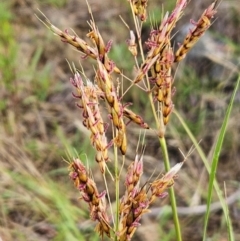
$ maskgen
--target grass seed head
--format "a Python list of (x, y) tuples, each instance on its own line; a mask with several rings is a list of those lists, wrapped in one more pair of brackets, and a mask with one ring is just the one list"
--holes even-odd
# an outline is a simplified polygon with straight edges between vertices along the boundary
[(139, 17), (141, 21), (146, 21), (147, 17), (147, 4), (148, 0), (128, 0), (132, 3), (129, 4), (132, 4), (133, 10), (135, 14), (135, 15)]
[(102, 116), (100, 112), (97, 93), (99, 92), (98, 88), (89, 81), (85, 85), (79, 73), (77, 71), (71, 81), (76, 89), (78, 94), (74, 94), (74, 96), (77, 96), (80, 102), (78, 105), (83, 111), (83, 125), (91, 132), (90, 139), (91, 143), (96, 150), (96, 156), (95, 158), (99, 165), (101, 172), (105, 173), (105, 163), (108, 159), (108, 150), (107, 152), (108, 145), (107, 140), (104, 129), (104, 123), (102, 119)]
[(214, 16), (216, 13), (215, 5), (216, 3), (214, 2), (204, 11), (197, 23), (194, 23), (195, 26), (189, 33), (185, 38), (182, 45), (180, 47), (175, 54), (175, 60), (173, 61), (177, 62), (181, 61), (191, 49), (197, 42), (200, 38), (206, 31), (211, 25), (211, 20)]
[(144, 121), (142, 117), (136, 114), (132, 111), (129, 109), (125, 107), (123, 110), (123, 114), (125, 118), (126, 117), (131, 121), (145, 129), (149, 129), (149, 125), (145, 122)]
[(86, 168), (83, 164), (80, 159), (76, 158), (78, 159), (74, 159), (72, 164), (71, 164), (69, 168), (70, 170), (70, 175), (69, 173), (70, 178), (74, 181), (75, 186), (77, 187), (81, 194), (81, 198), (86, 202), (89, 204), (90, 214), (91, 219), (94, 221), (98, 221), (100, 223), (98, 223), (96, 228), (100, 235), (107, 234), (105, 235), (110, 236), (110, 225), (108, 216), (106, 211), (106, 207), (105, 198), (106, 192), (99, 193), (96, 184), (92, 178), (89, 175)]

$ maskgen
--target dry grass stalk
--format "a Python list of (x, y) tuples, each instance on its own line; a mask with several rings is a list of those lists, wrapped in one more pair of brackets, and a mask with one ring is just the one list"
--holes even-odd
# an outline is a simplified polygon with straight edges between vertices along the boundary
[[(114, 73), (123, 74), (108, 56), (111, 46), (111, 40), (106, 45), (96, 26), (94, 20), (90, 21), (90, 32), (86, 35), (93, 42), (91, 46), (84, 40), (75, 35), (70, 35), (67, 31), (63, 32), (53, 25), (46, 18), (44, 24), (60, 37), (62, 41), (71, 45), (84, 54), (84, 58), (90, 57), (96, 60), (95, 78), (93, 82), (83, 81), (80, 73), (74, 70), (74, 78), (70, 79), (77, 92), (74, 97), (78, 99), (78, 105), (82, 111), (84, 126), (91, 132), (90, 139), (92, 144), (96, 151), (96, 160), (104, 177), (108, 158), (108, 148), (112, 146), (118, 147), (124, 157), (126, 155), (128, 145), (126, 132), (128, 123), (133, 122), (144, 129), (150, 129), (149, 125), (145, 122), (141, 116), (128, 109), (129, 104), (124, 104), (114, 81)], [(98, 221), (97, 230), (102, 238), (105, 235), (119, 241), (126, 241), (131, 239), (139, 224), (141, 218), (144, 213), (149, 212), (149, 207), (157, 197), (164, 198), (167, 189), (173, 185), (177, 174), (183, 163), (177, 164), (164, 176), (141, 186), (140, 183), (143, 172), (143, 155), (136, 155), (135, 159), (128, 168), (125, 184), (126, 188), (125, 194), (119, 203), (119, 178), (118, 161), (116, 157), (115, 168), (116, 200), (117, 205), (116, 218), (110, 221), (106, 213), (105, 193), (99, 194), (95, 183), (82, 163), (79, 159), (74, 159), (70, 167), (70, 176), (81, 193), (82, 199), (89, 204), (91, 219)], [(150, 100), (153, 107), (153, 114), (157, 123), (157, 132), (160, 138), (164, 137), (166, 127), (173, 107), (172, 97), (174, 88), (173, 87), (172, 67), (174, 63), (180, 61), (209, 27), (211, 23), (210, 21), (216, 12), (215, 7), (216, 1), (208, 8), (204, 12), (193, 30), (187, 36), (179, 50), (174, 55), (171, 43), (171, 33), (177, 22), (181, 17), (188, 2), (187, 0), (177, 0), (175, 8), (170, 15), (166, 14), (158, 28), (152, 30), (146, 43), (148, 51), (131, 85), (136, 85), (145, 78), (148, 82), (144, 90), (151, 96)], [(146, 20), (146, 14), (147, 0), (128, 0), (133, 11), (137, 32), (141, 32), (142, 21)], [(134, 34), (130, 29), (130, 39), (128, 43), (129, 50), (135, 58), (138, 54)], [(105, 124), (99, 107), (103, 102), (108, 112), (109, 122)], [(108, 142), (106, 137), (107, 125), (113, 127), (113, 139)], [(143, 44), (139, 41), (140, 50)], [(160, 107), (157, 111), (154, 106)], [(126, 117), (129, 121), (124, 123)], [(115, 224), (111, 228), (111, 222)]]

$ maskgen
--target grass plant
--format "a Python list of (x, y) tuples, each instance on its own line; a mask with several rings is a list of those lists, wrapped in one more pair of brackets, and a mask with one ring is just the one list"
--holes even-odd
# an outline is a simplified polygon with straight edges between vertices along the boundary
[[(8, 10), (8, 5), (0, 3), (0, 19), (3, 27), (0, 37), (0, 75), (1, 80), (0, 121), (0, 194), (0, 240), (40, 240), (45, 239), (57, 241), (68, 240), (112, 240), (121, 241), (138, 239), (137, 231), (141, 230), (140, 224), (151, 217), (158, 218), (159, 223), (157, 232), (161, 233), (159, 240), (190, 240), (182, 235), (182, 231), (194, 218), (185, 222), (181, 215), (187, 211), (180, 205), (189, 203), (191, 192), (187, 189), (194, 189), (206, 205), (201, 237), (204, 241), (210, 238), (207, 228), (211, 225), (211, 215), (215, 206), (214, 199), (220, 200), (218, 210), (223, 210), (221, 227), (228, 235), (228, 240), (235, 240), (234, 227), (228, 207), (228, 191), (222, 183), (218, 183), (216, 174), (221, 162), (220, 154), (226, 152), (225, 148), (232, 148), (237, 137), (235, 129), (227, 134), (227, 126), (232, 125), (230, 115), (239, 86), (239, 78), (232, 94), (232, 99), (228, 100), (229, 93), (219, 94), (213, 89), (216, 98), (222, 98), (230, 104), (225, 114), (219, 113), (212, 144), (205, 151), (202, 136), (215, 124), (209, 122), (209, 110), (202, 103), (192, 107), (190, 99), (195, 92), (195, 102), (202, 100), (208, 90), (198, 75), (189, 67), (179, 81), (176, 68), (196, 43), (212, 24), (217, 10), (217, 1), (213, 2), (200, 16), (198, 22), (192, 22), (192, 28), (180, 46), (174, 43), (172, 37), (177, 34), (175, 26), (187, 9), (189, 1), (182, 0), (170, 1), (163, 9), (171, 9), (164, 15), (162, 6), (147, 17), (149, 1), (130, 0), (125, 2), (123, 6), (129, 6), (133, 21), (129, 23), (122, 17), (123, 26), (129, 31), (129, 40), (116, 46), (110, 41), (114, 36), (109, 36), (99, 30), (89, 5), (89, 20), (87, 25), (90, 29), (85, 38), (82, 31), (62, 31), (42, 14), (41, 20), (65, 45), (70, 44), (81, 58), (80, 65), (68, 58), (68, 64), (72, 73), (70, 83), (77, 106), (76, 111), (66, 108), (67, 97), (55, 99), (61, 84), (58, 79), (51, 79), (53, 67), (52, 62), (46, 64), (45, 48), (37, 45), (26, 70), (20, 69), (17, 59), (19, 45), (10, 22), (14, 17)], [(192, 156), (201, 160), (207, 182), (204, 183), (196, 177), (182, 176), (177, 180), (179, 170), (186, 167), (194, 169), (189, 162)], [(44, 1), (43, 5), (67, 6), (67, 1)], [(153, 157), (150, 164), (150, 175), (146, 169), (150, 152)], [(198, 211), (198, 206), (188, 207), (190, 215)], [(178, 145), (182, 151), (175, 155), (170, 152)], [(220, 231), (210, 237), (214, 240), (220, 240)], [(224, 146), (223, 140), (226, 134), (231, 141)], [(84, 67), (93, 65), (92, 75)], [(143, 34), (147, 28), (148, 32), (147, 40)], [(169, 195), (170, 203), (163, 198)], [(215, 83), (210, 83), (208, 88), (213, 88)], [(153, 139), (156, 147), (150, 147)], [(69, 118), (72, 124), (65, 125)], [(52, 45), (52, 40), (44, 44)], [(239, 71), (234, 67), (235, 75)], [(203, 185), (209, 189), (202, 190)], [(148, 148), (155, 149), (151, 153)], [(184, 147), (184, 141), (189, 143)], [(157, 14), (157, 21), (153, 18)], [(152, 232), (145, 231), (146, 235)], [(162, 163), (165, 170), (161, 169)]]
[[(144, 53), (141, 35), (142, 27), (147, 18), (147, 1), (128, 1), (131, 9), (135, 26), (135, 33), (130, 29), (130, 38), (128, 42), (128, 48), (134, 59), (137, 70), (134, 78), (125, 76), (115, 63), (107, 56), (111, 49), (112, 42), (105, 43), (95, 23), (90, 6), (88, 7), (91, 18), (89, 25), (91, 29), (87, 36), (93, 44), (88, 43), (74, 32), (70, 34), (67, 30), (63, 32), (51, 23), (49, 19), (40, 20), (55, 34), (59, 36), (62, 41), (73, 46), (81, 53), (83, 59), (90, 58), (96, 60), (95, 71), (95, 78), (92, 82), (86, 77), (83, 69), (78, 70), (74, 65), (70, 66), (74, 76), (70, 81), (75, 89), (74, 97), (78, 100), (77, 106), (82, 110), (83, 124), (91, 133), (90, 138), (92, 144), (96, 151), (95, 159), (99, 165), (105, 184), (106, 191), (100, 192), (88, 167), (77, 156), (70, 160), (70, 177), (81, 194), (83, 200), (89, 204), (90, 217), (97, 222), (96, 230), (102, 238), (106, 236), (117, 241), (131, 240), (143, 215), (148, 212), (150, 206), (157, 197), (165, 197), (167, 188), (169, 191), (176, 234), (176, 240), (182, 240), (175, 195), (172, 187), (177, 174), (187, 157), (183, 161), (171, 168), (165, 136), (166, 129), (173, 106), (172, 97), (174, 92), (172, 66), (184, 59), (189, 51), (210, 26), (216, 11), (217, 2), (212, 3), (203, 13), (199, 20), (194, 25), (184, 40), (182, 45), (174, 52), (171, 43), (171, 33), (178, 21), (181, 17), (188, 2), (183, 0), (178, 0), (171, 14), (167, 13), (163, 18), (161, 24), (156, 28), (152, 27), (149, 37), (145, 43), (149, 50)], [(144, 184), (139, 183), (143, 172), (144, 147), (137, 150), (135, 160), (129, 165), (125, 181), (126, 190), (124, 195), (120, 198), (119, 188), (120, 184), (120, 179), (125, 162), (128, 144), (127, 130), (128, 126), (126, 119), (138, 125), (144, 129), (155, 132), (160, 144), (166, 173), (162, 178), (150, 179)], [(155, 127), (151, 127), (144, 121), (142, 116), (136, 114), (128, 108), (129, 103), (123, 103), (125, 94), (133, 87), (138, 87), (147, 95), (155, 122)], [(111, 198), (108, 193), (109, 187), (106, 181), (106, 176), (110, 176), (115, 186), (115, 208), (113, 213)], [(114, 172), (109, 171), (110, 159), (108, 151), (113, 146)], [(211, 183), (208, 196), (210, 201), (215, 176), (210, 175)], [(123, 79), (129, 80), (130, 84), (127, 90), (121, 89)], [(102, 103), (107, 110), (109, 118), (105, 120), (101, 107)], [(107, 141), (107, 133), (110, 126), (112, 130), (112, 140)], [(219, 139), (220, 143), (224, 135)], [(124, 20), (124, 24), (129, 28)], [(108, 205), (110, 212), (107, 211)]]

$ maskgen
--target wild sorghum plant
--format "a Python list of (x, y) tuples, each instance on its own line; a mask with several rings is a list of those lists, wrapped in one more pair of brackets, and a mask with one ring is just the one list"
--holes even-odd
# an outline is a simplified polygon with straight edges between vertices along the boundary
[[(71, 68), (73, 75), (70, 81), (75, 90), (73, 96), (77, 101), (77, 105), (82, 113), (83, 125), (89, 130), (91, 143), (95, 150), (95, 159), (99, 166), (99, 170), (102, 174), (105, 183), (106, 191), (100, 192), (94, 180), (94, 176), (79, 157), (74, 157), (69, 165), (70, 172), (69, 176), (80, 193), (83, 201), (88, 202), (91, 219), (97, 222), (96, 230), (103, 239), (105, 235), (112, 239), (123, 241), (131, 239), (138, 226), (143, 215), (148, 212), (151, 205), (156, 199), (166, 197), (166, 191), (170, 190), (170, 197), (173, 210), (177, 240), (181, 240), (181, 236), (177, 214), (174, 193), (172, 187), (177, 174), (183, 163), (181, 162), (170, 169), (165, 136), (166, 128), (173, 108), (174, 82), (172, 70), (174, 65), (182, 60), (209, 27), (216, 12), (216, 1), (211, 4), (202, 14), (197, 22), (192, 22), (193, 26), (181, 45), (173, 45), (172, 40), (173, 30), (188, 4), (188, 0), (177, 0), (174, 10), (170, 13), (166, 13), (158, 27), (152, 26), (147, 41), (143, 43), (141, 33), (142, 27), (147, 18), (147, 0), (128, 0), (135, 26), (135, 30), (130, 30), (130, 38), (127, 42), (128, 48), (134, 58), (136, 73), (133, 78), (125, 76), (117, 64), (110, 59), (108, 54), (111, 49), (112, 42), (104, 40), (99, 31), (89, 8), (91, 19), (89, 23), (90, 30), (87, 36), (88, 40), (84, 40), (74, 33), (70, 34), (67, 30), (62, 31), (55, 26), (46, 18), (42, 21), (53, 33), (61, 38), (62, 42), (70, 44), (76, 48), (85, 62), (88, 57), (94, 59), (96, 64), (94, 68), (95, 78), (90, 80), (86, 77), (83, 70), (78, 70), (73, 64)], [(136, 154), (135, 158), (128, 167), (125, 179), (125, 193), (121, 198), (119, 192), (120, 180), (128, 151), (128, 132), (129, 122), (133, 122), (143, 129), (153, 132), (158, 139), (163, 153), (163, 159), (165, 166), (166, 174), (153, 180), (150, 179), (144, 184), (140, 183), (143, 172), (144, 156), (144, 147)], [(127, 91), (134, 86), (141, 88), (147, 96), (152, 109), (155, 127), (145, 122), (143, 116), (133, 112), (129, 103), (124, 103), (124, 97)], [(115, 200), (110, 199), (105, 175), (110, 175), (115, 189)], [(121, 89), (121, 80), (130, 81), (130, 85), (125, 92)], [(112, 149), (114, 154), (114, 160), (110, 160), (109, 153)], [(109, 165), (113, 165), (114, 174), (110, 172)], [(107, 134), (111, 129), (112, 139)], [(143, 51), (143, 45), (147, 46), (147, 51)], [(102, 111), (107, 109), (107, 115)], [(112, 208), (112, 203), (117, 206)]]

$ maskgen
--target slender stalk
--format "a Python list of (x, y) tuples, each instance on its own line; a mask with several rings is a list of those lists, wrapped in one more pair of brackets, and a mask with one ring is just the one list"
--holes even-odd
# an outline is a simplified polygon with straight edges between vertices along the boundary
[[(172, 210), (174, 222), (176, 234), (176, 240), (178, 241), (182, 241), (182, 239), (180, 225), (177, 212), (176, 198), (175, 197), (174, 189), (172, 187), (169, 189), (169, 193), (171, 204)], [(168, 153), (166, 142), (166, 141), (165, 137), (160, 137), (159, 140), (163, 155), (165, 170), (168, 171), (170, 170), (170, 165)]]
[[(115, 211), (116, 209), (115, 220), (115, 233), (119, 232), (118, 231), (119, 225), (119, 177), (118, 160), (118, 152), (117, 147), (118, 146), (114, 145), (114, 157), (115, 165), (114, 163), (115, 169), (115, 193), (116, 203), (116, 207)], [(114, 240), (116, 241), (118, 240), (118, 236), (116, 234)]]
[[(107, 182), (105, 173), (103, 176), (104, 182), (106, 189), (107, 193), (107, 197), (109, 204), (111, 204), (111, 200), (110, 196)], [(110, 210), (111, 214), (114, 227), (115, 227), (115, 223), (113, 211), (112, 205), (110, 205)]]

